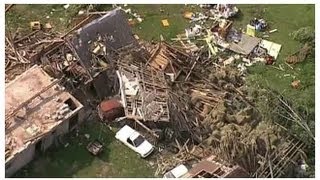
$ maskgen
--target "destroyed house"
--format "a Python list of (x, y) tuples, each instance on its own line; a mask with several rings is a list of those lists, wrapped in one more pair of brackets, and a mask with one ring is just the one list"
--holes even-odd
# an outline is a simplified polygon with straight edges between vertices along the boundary
[(193, 166), (184, 177), (185, 178), (242, 178), (249, 177), (249, 175), (244, 169), (237, 165), (225, 165), (221, 163), (214, 161), (210, 156), (208, 159), (201, 161)]
[(125, 110), (126, 117), (132, 119), (157, 122), (161, 121), (165, 122), (169, 122), (168, 94), (165, 77), (163, 73), (155, 71), (151, 68), (145, 67), (143, 65), (139, 66), (131, 65), (128, 66), (122, 65), (119, 69), (117, 73), (119, 79), (121, 99)]
[(115, 57), (119, 49), (132, 44), (138, 44), (136, 40), (133, 36), (130, 26), (129, 26), (126, 18), (123, 13), (120, 9), (114, 9), (116, 10), (109, 11), (104, 15), (85, 25), (76, 31), (76, 35), (72, 39), (72, 45), (78, 57), (82, 64), (89, 73), (93, 80), (92, 82), (92, 86), (95, 90), (99, 98), (102, 100), (111, 95), (112, 87), (113, 83), (109, 83), (112, 81), (111, 75), (114, 74), (112, 64), (114, 64), (116, 57)]
[(42, 70), (39, 66), (35, 65), (6, 85), (5, 92), (5, 143), (5, 168), (6, 177), (11, 176), (17, 171), (28, 163), (38, 154), (48, 149), (53, 143), (57, 143), (59, 137), (74, 129), (77, 125), (83, 121), (82, 104), (69, 93), (64, 90), (64, 87), (58, 84), (59, 80), (53, 79)]
[(133, 36), (131, 29), (123, 13), (120, 9), (114, 9), (116, 10), (108, 11), (105, 15), (87, 24), (83, 27), (76, 31), (76, 35), (73, 41), (73, 45), (79, 56), (87, 68), (90, 68), (90, 60), (92, 56), (91, 52), (89, 51), (91, 43), (101, 40), (102, 43), (105, 47), (107, 49), (111, 48), (115, 50), (136, 42), (136, 40)]

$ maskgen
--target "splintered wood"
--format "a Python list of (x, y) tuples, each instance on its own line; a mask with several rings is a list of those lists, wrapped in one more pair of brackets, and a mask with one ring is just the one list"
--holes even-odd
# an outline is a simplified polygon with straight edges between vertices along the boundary
[(164, 72), (166, 75), (170, 76), (171, 80), (172, 81), (177, 80), (176, 79), (180, 74), (183, 70), (181, 67), (183, 66), (187, 68), (189, 64), (191, 59), (188, 55), (183, 52), (179, 50), (175, 49), (166, 43), (162, 42), (158, 44), (157, 45), (155, 49), (151, 51), (151, 55), (149, 59), (148, 60), (147, 65), (154, 69), (158, 71)]
[(176, 140), (176, 145), (179, 149), (178, 153), (172, 154), (169, 155), (171, 156), (160, 156), (157, 160), (158, 167), (155, 173), (155, 176), (163, 175), (166, 172), (172, 169), (176, 166), (180, 164), (186, 164), (191, 162), (192, 163), (201, 161), (204, 158), (208, 157), (210, 154), (210, 152), (206, 152), (201, 146), (193, 146), (193, 147), (189, 149), (188, 144), (187, 146), (188, 142), (187, 140), (186, 143), (182, 145)]
[(46, 46), (53, 42), (63, 42), (63, 40), (56, 38), (56, 34), (52, 33), (46, 33), (42, 31), (37, 30), (23, 36), (21, 33), (17, 32), (12, 36), (9, 31), (8, 36), (6, 38), (5, 55), (6, 67), (5, 65), (6, 82), (13, 80), (17, 75), (19, 75), (26, 70), (31, 67), (31, 65), (35, 63), (35, 60), (39, 57), (39, 53), (41, 53)]
[[(228, 164), (236, 164), (242, 167), (253, 177), (280, 177), (302, 152), (305, 144), (289, 136), (287, 132), (268, 121), (264, 121), (246, 89), (245, 80), (239, 71), (231, 67), (222, 67), (214, 62), (206, 55), (207, 51), (200, 48), (192, 50), (192, 54), (186, 53), (164, 42), (152, 46), (147, 42), (133, 43), (117, 49), (106, 45), (104, 36), (92, 36), (96, 38), (88, 44), (89, 49), (83, 49), (88, 56), (79, 56), (67, 35), (87, 22), (92, 17), (88, 17), (64, 35), (36, 31), (24, 36), (18, 34), (11, 37), (6, 37), (5, 59), (6, 65), (6, 81), (10, 81), (17, 75), (26, 70), (31, 64), (39, 63), (50, 76), (58, 78), (64, 77), (71, 84), (74, 89), (89, 82), (101, 72), (107, 69), (115, 69), (118, 80), (122, 103), (125, 109), (125, 114), (127, 118), (138, 124), (157, 138), (161, 137), (154, 131), (160, 129), (164, 135), (164, 150), (157, 155), (158, 168), (155, 175), (162, 175), (179, 164), (193, 165), (210, 156), (215, 155), (218, 161)], [(310, 49), (305, 45), (304, 51), (295, 58), (305, 59)], [(14, 140), (6, 139), (6, 144), (13, 144)], [(8, 154), (10, 145), (6, 146), (6, 157)], [(178, 152), (170, 152), (171, 147), (178, 150)], [(6, 128), (11, 125), (6, 123)]]
[[(177, 81), (174, 87), (175, 92), (170, 92), (169, 104), (171, 114), (170, 118), (175, 135), (178, 140), (182, 144), (188, 140), (187, 148), (199, 144), (205, 151), (210, 152), (226, 163), (237, 164), (242, 167), (253, 177), (280, 177), (288, 166), (295, 161), (304, 145), (288, 145), (297, 149), (290, 151), (286, 151), (281, 145), (291, 141), (282, 137), (284, 132), (280, 132), (279, 127), (262, 121), (260, 116), (254, 104), (250, 100), (244, 87), (244, 83), (239, 72), (229, 68), (223, 68), (216, 66), (211, 66), (211, 72), (207, 74), (203, 74), (202, 80), (198, 80), (196, 76), (203, 71), (198, 67), (194, 68), (188, 81), (181, 83)], [(173, 156), (168, 154), (168, 160), (164, 160), (163, 154), (159, 159), (159, 168), (156, 173), (166, 172), (165, 166), (172, 168), (180, 163), (190, 164), (189, 159), (180, 159), (176, 157), (169, 159)], [(279, 159), (274, 156), (282, 153), (284, 157), (283, 163), (279, 164)], [(275, 166), (283, 170), (279, 171), (270, 166)], [(269, 168), (261, 169), (262, 165)], [(183, 154), (183, 156), (188, 157), (191, 155)]]
[(124, 101), (125, 111), (127, 117), (137, 117), (133, 119), (138, 119), (146, 121), (169, 121), (169, 113), (167, 101), (168, 95), (165, 78), (163, 74), (159, 74), (159, 73), (151, 69), (146, 68), (141, 65), (136, 68), (124, 65), (119, 68), (120, 75), (119, 78), (121, 82), (122, 86), (121, 95)]

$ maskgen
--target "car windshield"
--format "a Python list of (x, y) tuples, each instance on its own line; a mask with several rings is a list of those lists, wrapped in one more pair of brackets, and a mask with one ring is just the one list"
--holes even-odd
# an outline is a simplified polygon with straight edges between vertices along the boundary
[(144, 141), (145, 140), (140, 134), (136, 139), (135, 138), (133, 142), (136, 147), (140, 146)]

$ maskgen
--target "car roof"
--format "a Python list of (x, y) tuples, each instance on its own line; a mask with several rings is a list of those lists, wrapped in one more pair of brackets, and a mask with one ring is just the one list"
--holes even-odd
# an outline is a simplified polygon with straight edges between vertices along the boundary
[(116, 134), (116, 136), (120, 138), (125, 139), (129, 137), (133, 134), (137, 132), (129, 126), (127, 125), (126, 125), (120, 129)]
[(131, 133), (129, 137), (132, 141), (133, 140), (137, 138), (140, 134), (136, 131), (135, 131)]

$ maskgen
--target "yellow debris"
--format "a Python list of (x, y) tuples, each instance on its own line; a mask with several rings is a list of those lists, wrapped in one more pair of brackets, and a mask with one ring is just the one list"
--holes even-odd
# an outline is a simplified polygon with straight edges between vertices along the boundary
[(40, 21), (32, 21), (34, 22), (30, 22), (31, 29), (34, 30), (40, 30), (41, 28), (41, 26)]
[(247, 27), (247, 29), (246, 34), (250, 36), (255, 37), (255, 27), (248, 24)]
[(188, 19), (192, 19), (192, 16), (195, 14), (191, 12), (189, 12), (188, 11), (184, 13), (184, 18)]
[(167, 19), (165, 19), (161, 21), (163, 26), (166, 27), (170, 26), (169, 25), (169, 23)]

